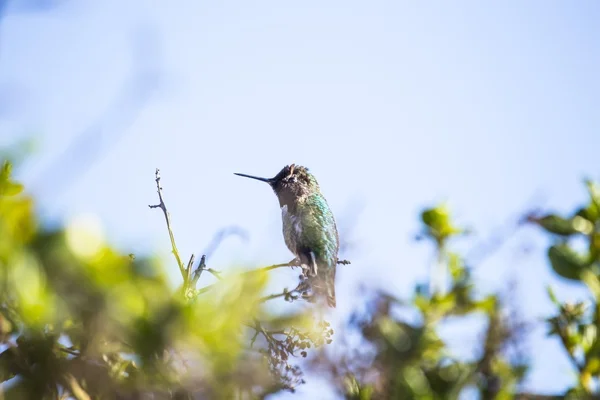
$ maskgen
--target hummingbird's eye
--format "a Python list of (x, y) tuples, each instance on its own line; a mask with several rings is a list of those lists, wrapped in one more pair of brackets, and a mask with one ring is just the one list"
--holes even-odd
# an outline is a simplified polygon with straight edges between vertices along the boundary
[(290, 182), (296, 183), (294, 182), (297, 182), (297, 177), (294, 175), (293, 175), (289, 178)]

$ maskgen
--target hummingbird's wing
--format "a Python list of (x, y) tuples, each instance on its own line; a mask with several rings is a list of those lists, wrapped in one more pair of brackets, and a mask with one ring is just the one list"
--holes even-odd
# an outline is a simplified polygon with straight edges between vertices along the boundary
[(312, 276), (317, 278), (313, 286), (315, 291), (325, 295), (330, 306), (335, 307), (335, 279), (339, 241), (337, 229), (334, 217), (324, 197), (319, 192), (309, 196), (299, 209), (300, 228), (295, 232), (297, 236), (296, 252), (302, 264), (307, 266)]
[(314, 253), (315, 260), (319, 265), (324, 264), (329, 267), (336, 265), (339, 246), (339, 239), (335, 219), (324, 197), (320, 193), (310, 195), (299, 209), (301, 229), (298, 233), (298, 244)]

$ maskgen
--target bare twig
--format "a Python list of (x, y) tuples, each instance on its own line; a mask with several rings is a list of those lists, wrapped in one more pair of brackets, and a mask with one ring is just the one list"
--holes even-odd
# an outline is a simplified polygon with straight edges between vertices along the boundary
[(78, 350), (74, 350), (70, 348), (60, 347), (59, 350), (63, 352), (67, 353), (71, 355), (78, 356), (80, 355), (80, 352)]
[(281, 297), (288, 295), (289, 292), (285, 291), (282, 292), (262, 297), (260, 300), (260, 302), (264, 302)]
[(202, 255), (200, 262), (198, 266), (193, 275), (191, 286), (195, 288), (196, 285), (202, 273), (202, 271), (204, 271), (206, 267), (206, 256)]
[(255, 333), (252, 338), (250, 344), (251, 349), (253, 347), (256, 340), (260, 332), (257, 328), (255, 331)]
[(286, 288), (280, 293), (278, 293), (262, 297), (259, 302), (264, 302), (281, 297), (284, 297), (286, 301), (291, 300), (295, 300), (301, 297), (308, 297), (305, 296), (308, 286), (307, 280), (301, 280), (299, 284), (293, 289), (291, 291)]
[(156, 205), (149, 205), (149, 208), (153, 209), (156, 208), (160, 208), (163, 212), (166, 221), (167, 227), (169, 234), (172, 247), (172, 252), (175, 257), (180, 270), (181, 275), (185, 282), (187, 282), (187, 274), (177, 248), (173, 232), (171, 226), (170, 215), (167, 209), (162, 196), (162, 188), (160, 185), (160, 172), (158, 167), (155, 172), (155, 180), (160, 203)]
[(192, 254), (186, 268), (186, 278), (184, 284), (189, 285), (190, 281), (191, 283), (192, 275), (192, 267), (195, 260), (195, 256), (196, 255)]
[(220, 280), (222, 279), (221, 274), (222, 273), (218, 271), (211, 268), (207, 268), (204, 264), (204, 266), (200, 266), (196, 269), (196, 273), (200, 275), (202, 271), (206, 271), (210, 273), (218, 279)]
[(206, 271), (210, 273), (218, 279), (220, 280), (222, 279), (220, 274), (221, 274), (220, 272), (215, 270), (211, 268), (205, 268)]

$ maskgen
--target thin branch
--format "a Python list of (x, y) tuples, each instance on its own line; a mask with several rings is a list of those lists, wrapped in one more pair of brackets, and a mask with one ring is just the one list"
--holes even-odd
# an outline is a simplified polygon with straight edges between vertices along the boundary
[(185, 282), (187, 282), (186, 278), (187, 274), (177, 249), (175, 240), (173, 232), (171, 226), (170, 215), (163, 200), (162, 193), (162, 188), (160, 185), (160, 172), (157, 167), (155, 174), (155, 180), (160, 203), (156, 205), (149, 205), (149, 208), (153, 209), (156, 208), (160, 208), (163, 212), (166, 221), (167, 227), (169, 234), (172, 247), (172, 252), (175, 257), (180, 270), (181, 275)]
[(196, 255), (192, 254), (186, 268), (186, 277), (184, 281), (184, 285), (186, 285), (186, 290), (192, 278), (192, 267), (195, 260), (195, 256)]
[[(289, 263), (276, 264), (251, 270), (245, 272), (243, 273), (248, 273), (263, 272), (285, 267), (300, 267), (300, 265), (296, 263), (295, 264), (292, 259), (292, 261), (288, 262)], [(351, 264), (351, 262), (347, 260), (339, 260), (338, 259), (337, 264), (342, 265), (347, 265)]]
[(220, 272), (215, 270), (211, 268), (205, 268), (203, 269), (210, 273), (218, 279), (220, 280), (222, 279), (221, 274)]
[(284, 263), (280, 264), (276, 264), (251, 270), (245, 271), (244, 274), (254, 273), (261, 272), (265, 272), (279, 268), (288, 267), (296, 267), (296, 265), (293, 265), (289, 263)]
[(202, 271), (206, 271), (210, 273), (218, 279), (220, 280), (222, 279), (221, 274), (221, 272), (213, 269), (212, 268), (208, 268), (205, 266), (199, 266), (194, 273), (201, 274)]
[(66, 387), (76, 400), (92, 400), (88, 394), (79, 384), (77, 380), (73, 375), (69, 374), (65, 374), (63, 378)]
[(289, 292), (285, 291), (282, 292), (262, 297), (260, 300), (260, 302), (264, 302), (281, 297), (287, 296)]
[(295, 300), (301, 297), (305, 297), (304, 295), (307, 289), (308, 289), (308, 285), (306, 280), (302, 280), (295, 288), (290, 291), (285, 287), (282, 292), (262, 297), (259, 302), (264, 302), (281, 297), (285, 297), (286, 301), (289, 300)]
[(198, 266), (193, 275), (191, 286), (193, 288), (195, 288), (198, 281), (202, 273), (206, 267), (206, 256), (202, 255), (200, 262)]
[(246, 326), (256, 331), (252, 338), (250, 347), (253, 347), (258, 335), (261, 334), (270, 342), (275, 339), (271, 336), (281, 334), (287, 335), (290, 333), (283, 330), (268, 331), (263, 327), (261, 322), (257, 319), (254, 319), (254, 324), (245, 323)]
[[(299, 265), (295, 264), (291, 261), (287, 263), (276, 264), (246, 271), (241, 274), (248, 274), (273, 270), (278, 268), (291, 267), (298, 267)], [(203, 256), (199, 265), (194, 274), (192, 282), (192, 287), (194, 287), (201, 274), (205, 270), (214, 274), (221, 274), (217, 271), (211, 270), (210, 268), (206, 268), (205, 261), (205, 256)], [(261, 298), (261, 302), (267, 301), (276, 298), (286, 296), (286, 293), (293, 300), (297, 299), (299, 296), (293, 294), (301, 287), (304, 282), (301, 282), (296, 288), (291, 291), (286, 291)], [(208, 285), (196, 291), (195, 296), (205, 293), (213, 288), (214, 284), (212, 285)], [(341, 265), (348, 265), (352, 263), (347, 260), (339, 260), (337, 263)], [(217, 278), (221, 279), (221, 276), (215, 275)]]
[(251, 349), (253, 347), (256, 340), (260, 332), (257, 328), (255, 331), (255, 333), (252, 338), (250, 344)]
[(63, 352), (67, 353), (71, 355), (78, 356), (80, 355), (80, 353), (79, 351), (68, 348), (60, 347), (59, 350)]
[(254, 326), (250, 325), (247, 325), (250, 327), (255, 330), (257, 334), (261, 333), (270, 344), (274, 345), (276, 341), (262, 325), (259, 320), (255, 319), (254, 320)]

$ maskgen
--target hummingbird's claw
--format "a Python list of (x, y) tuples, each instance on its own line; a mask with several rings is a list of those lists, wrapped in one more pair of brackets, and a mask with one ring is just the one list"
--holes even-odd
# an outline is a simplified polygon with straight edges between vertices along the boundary
[(301, 265), (300, 260), (297, 258), (295, 258), (288, 262), (288, 265), (291, 267), (300, 267)]

